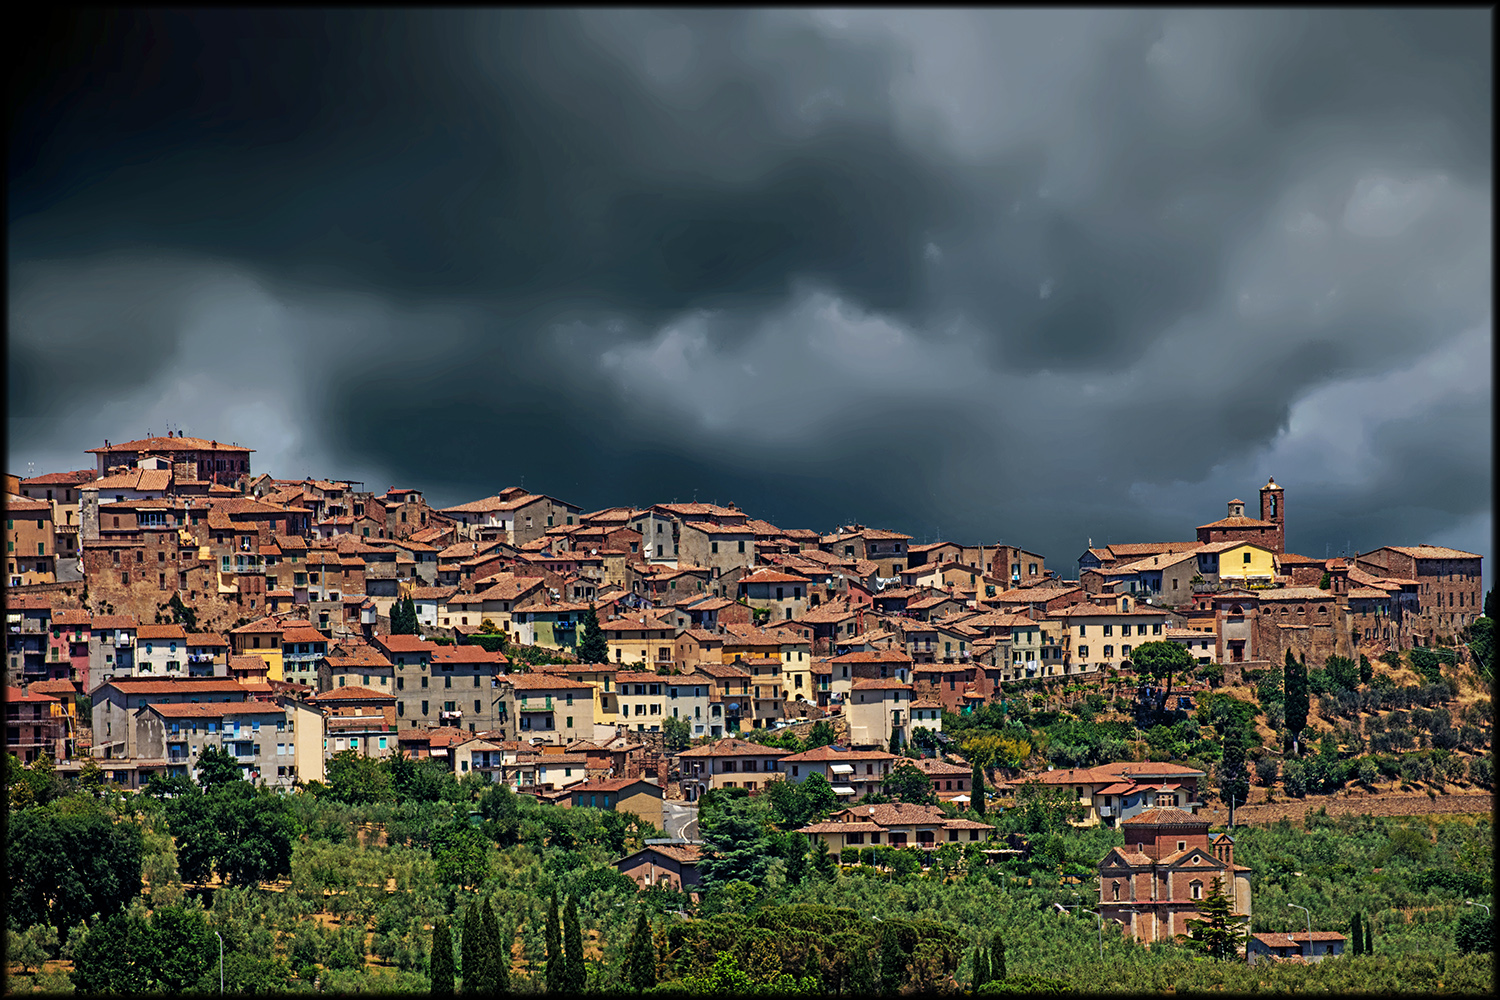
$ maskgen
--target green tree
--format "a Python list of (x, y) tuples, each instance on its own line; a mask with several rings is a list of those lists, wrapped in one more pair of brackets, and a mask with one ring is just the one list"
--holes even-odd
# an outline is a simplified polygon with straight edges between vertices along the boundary
[(1477, 907), (1471, 907), (1458, 919), (1455, 935), (1455, 943), (1459, 951), (1465, 954), (1489, 952), (1493, 950), (1493, 932), (1491, 916)]
[(205, 746), (199, 754), (196, 763), (198, 784), (206, 791), (217, 788), (242, 779), (242, 768), (238, 761), (228, 750), (213, 746)]
[(23, 931), (6, 933), (6, 952), (8, 961), (21, 967), (22, 972), (28, 974), (32, 971), (41, 968), (58, 946), (57, 928), (47, 924), (35, 924)]
[(482, 918), (478, 898), (470, 899), (466, 909), (459, 948), (460, 966), (464, 994), (481, 994), (484, 990), (483, 966), (486, 960), (485, 953), (486, 944)]
[(976, 946), (973, 961), (973, 972), (971, 978), (971, 989), (977, 990), (984, 986), (991, 978), (989, 955), (988, 950), (982, 942)]
[(827, 720), (818, 720), (812, 725), (807, 738), (808, 749), (825, 746), (832, 746), (836, 740), (836, 734), (832, 725)]
[(494, 996), (509, 994), (510, 985), (511, 942), (502, 939), (497, 918), (490, 901), (486, 899), (483, 905), (482, 920), (485, 933), (485, 987), (488, 994)]
[(1359, 680), (1361, 685), (1368, 685), (1373, 678), (1374, 671), (1372, 663), (1366, 655), (1361, 653), (1359, 657), (1359, 668), (1358, 666)]
[(807, 841), (804, 835), (795, 831), (789, 834), (786, 847), (785, 864), (786, 862), (785, 874), (788, 884), (795, 885), (801, 885), (807, 866)]
[(1286, 727), (1293, 734), (1293, 749), (1295, 754), (1300, 751), (1300, 735), (1306, 726), (1309, 708), (1307, 673), (1305, 663), (1297, 659), (1290, 650), (1286, 651), (1283, 673), (1283, 683)]
[(699, 867), (700, 881), (706, 889), (718, 888), (738, 879), (758, 885), (762, 884), (772, 860), (764, 830), (756, 819), (740, 809), (725, 808), (707, 818), (700, 807), (700, 832), (703, 844)]
[(641, 909), (638, 913), (636, 924), (627, 948), (622, 974), (623, 981), (632, 990), (643, 993), (657, 984), (655, 947), (645, 910)]
[(928, 775), (910, 763), (903, 762), (896, 767), (882, 783), (884, 793), (902, 802), (926, 805), (935, 804), (937, 797)]
[(388, 768), (383, 766), (380, 760), (361, 754), (358, 750), (349, 749), (335, 753), (328, 761), (326, 769), (327, 786), (332, 797), (347, 804), (364, 804), (390, 798), (391, 775)]
[(902, 742), (901, 735), (899, 730), (894, 730), (890, 737), (888, 748), (889, 753), (897, 755), (901, 754), (902, 750)]
[(1351, 952), (1354, 956), (1363, 954), (1364, 943), (1362, 914), (1357, 910), (1350, 919), (1349, 938), (1351, 945)]
[(435, 838), (432, 850), (434, 873), (442, 883), (466, 890), (477, 888), (489, 874), (488, 845), (483, 835), (477, 830), (467, 827), (451, 827)]
[(1190, 919), (1187, 923), (1189, 930), (1187, 944), (1219, 962), (1237, 958), (1240, 944), (1245, 938), (1247, 917), (1234, 914), (1232, 902), (1223, 890), (1223, 879), (1216, 876), (1212, 880), (1210, 889), (1198, 908), (1206, 919)]
[(972, 807), (979, 816), (984, 817), (987, 808), (984, 771), (977, 761), (973, 765), (971, 781), (972, 785)]
[(1325, 661), (1324, 668), (1336, 691), (1348, 691), (1357, 689), (1360, 683), (1360, 670), (1358, 662), (1350, 658), (1337, 655), (1332, 655)]
[(563, 923), (563, 935), (565, 979), (562, 992), (574, 994), (583, 992), (586, 981), (586, 970), (576, 896), (569, 896)]
[(226, 881), (236, 884), (253, 885), (289, 874), (295, 827), (289, 800), (266, 787), (253, 788), (245, 782), (210, 797), (215, 802), (218, 828), (222, 834), (217, 866), (219, 872)]
[(1318, 588), (1324, 590), (1330, 589), (1331, 585), (1331, 575), (1326, 569), (1320, 579), (1318, 584)]
[(663, 744), (664, 749), (670, 753), (679, 752), (688, 748), (691, 743), (691, 725), (687, 720), (674, 717), (665, 717), (662, 722)]
[(161, 958), (154, 930), (150, 926), (142, 908), (133, 908), (130, 912), (116, 914), (93, 926), (73, 950), (74, 967), (70, 977), (76, 990), (87, 993), (115, 993), (142, 994), (160, 990), (155, 972)]
[(180, 993), (194, 987), (217, 956), (217, 941), (201, 908), (178, 905), (159, 909), (152, 915), (151, 924), (159, 957), (154, 977), (165, 992)]
[[(291, 970), (287, 960), (280, 956), (259, 956), (237, 952), (225, 954), (223, 973), (224, 992), (228, 995), (273, 994), (288, 992), (291, 979)], [(197, 993), (215, 994), (219, 992), (220, 979), (217, 955), (194, 986)]]
[(567, 979), (557, 899), (554, 891), (547, 904), (545, 935), (545, 965), (544, 974), (548, 992), (561, 992)]
[(608, 662), (609, 652), (607, 641), (600, 626), (596, 610), (592, 602), (585, 614), (577, 654), (581, 663), (597, 664)]
[(990, 971), (992, 980), (1005, 980), (1008, 975), (1007, 971), (1005, 943), (998, 933), (993, 936), (990, 952)]
[(17, 929), (45, 922), (63, 932), (95, 914), (105, 918), (118, 914), (141, 893), (144, 840), (141, 827), (133, 823), (114, 823), (99, 805), (89, 802), (87, 808), (77, 811), (35, 807), (10, 814), (6, 836), (6, 853), (9, 927)]
[(1165, 681), (1165, 687), (1159, 698), (1159, 707), (1165, 705), (1166, 699), (1170, 694), (1175, 676), (1192, 668), (1196, 662), (1186, 647), (1170, 641), (1151, 641), (1137, 646), (1132, 653), (1131, 662), (1138, 673), (1148, 676), (1159, 682)]
[(891, 927), (883, 927), (880, 939), (880, 967), (879, 971), (881, 992), (892, 995), (899, 991), (904, 980), (907, 962), (907, 957), (901, 947), (897, 933)]
[(1229, 809), (1229, 826), (1233, 828), (1236, 808), (1244, 803), (1248, 797), (1250, 784), (1246, 758), (1247, 745), (1245, 731), (1238, 727), (1230, 727), (1224, 737), (1222, 755), (1218, 768), (1218, 784), (1220, 792)]
[(429, 974), (432, 995), (451, 996), (455, 994), (454, 975), (453, 948), (450, 928), (447, 919), (439, 917), (434, 924), (429, 964)]
[(832, 882), (837, 876), (837, 867), (830, 853), (827, 841), (820, 837), (814, 844), (811, 853), (811, 869), (819, 879), (826, 882)]

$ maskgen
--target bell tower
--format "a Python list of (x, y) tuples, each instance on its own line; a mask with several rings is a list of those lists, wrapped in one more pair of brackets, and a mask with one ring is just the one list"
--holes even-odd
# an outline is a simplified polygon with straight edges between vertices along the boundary
[(1273, 544), (1274, 551), (1279, 555), (1285, 554), (1284, 499), (1284, 490), (1274, 482), (1274, 478), (1269, 478), (1267, 483), (1260, 491), (1260, 520), (1275, 524)]

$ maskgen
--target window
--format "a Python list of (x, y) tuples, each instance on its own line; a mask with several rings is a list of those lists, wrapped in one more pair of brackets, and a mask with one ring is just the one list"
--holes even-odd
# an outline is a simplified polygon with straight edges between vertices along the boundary
[(1113, 632), (1113, 627), (1110, 623), (1103, 626), (1103, 635), (1107, 637), (1112, 636)]
[(742, 540), (738, 542), (738, 549), (739, 553), (745, 553), (745, 542)]
[(1198, 900), (1202, 898), (1202, 885), (1201, 881), (1195, 880), (1190, 884), (1191, 892), (1191, 899)]
[(1103, 648), (1103, 656), (1107, 659), (1113, 656), (1113, 645), (1105, 645)]
[(1079, 656), (1081, 660), (1087, 660), (1089, 654), (1087, 645), (1079, 647)]
[(1247, 552), (1243, 554), (1243, 563), (1248, 564), (1251, 562), (1251, 553)]

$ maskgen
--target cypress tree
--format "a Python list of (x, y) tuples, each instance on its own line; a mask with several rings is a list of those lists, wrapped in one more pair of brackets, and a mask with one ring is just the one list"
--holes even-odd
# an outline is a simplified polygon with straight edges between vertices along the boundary
[(991, 981), (1007, 979), (1007, 974), (1004, 943), (998, 933), (993, 936), (990, 954), (990, 969)]
[(510, 942), (502, 940), (497, 919), (490, 901), (486, 898), (482, 913), (482, 925), (484, 929), (484, 943), (485, 969), (484, 984), (486, 991), (492, 995), (505, 994), (509, 992), (509, 973), (511, 954)]
[(439, 918), (434, 925), (429, 967), (431, 993), (436, 996), (452, 996), (454, 992), (454, 969), (452, 940), (448, 920)]
[(1364, 933), (1363, 954), (1368, 955), (1373, 954), (1373, 944), (1372, 939), (1373, 921), (1365, 921), (1364, 926)]
[(1223, 741), (1222, 759), (1219, 765), (1219, 789), (1229, 808), (1228, 826), (1233, 829), (1236, 807), (1247, 799), (1249, 791), (1249, 774), (1246, 762), (1246, 740), (1244, 731), (1236, 726), (1232, 726)]
[(819, 879), (829, 882), (833, 881), (837, 875), (837, 866), (830, 853), (827, 841), (819, 837), (813, 847), (811, 861), (812, 869)]
[(1287, 649), (1284, 668), (1284, 704), (1286, 725), (1293, 735), (1293, 743), (1294, 753), (1300, 754), (1300, 735), (1306, 726), (1309, 709), (1308, 683), (1305, 661), (1300, 661)]
[(464, 994), (478, 994), (484, 992), (485, 938), (482, 915), (477, 899), (470, 901), (466, 911), (460, 944), (461, 972)]
[(565, 991), (571, 993), (582, 993), (586, 983), (586, 974), (581, 931), (579, 921), (576, 896), (571, 896), (567, 904), (563, 926), (563, 941), (565, 952), (566, 986)]
[(876, 992), (877, 982), (868, 946), (859, 940), (848, 957), (848, 971), (847, 980), (848, 992), (855, 996), (868, 996)]
[(788, 884), (798, 885), (802, 882), (807, 866), (807, 842), (805, 836), (794, 831), (789, 836), (787, 848), (785, 876)]
[(600, 626), (595, 608), (591, 603), (584, 617), (577, 654), (581, 663), (607, 663), (609, 654), (608, 644)]
[(622, 973), (622, 977), (630, 988), (638, 992), (648, 990), (656, 985), (655, 952), (653, 939), (644, 908), (638, 912), (636, 925), (628, 946)]
[(882, 992), (893, 995), (898, 992), (903, 982), (906, 964), (906, 957), (901, 948), (895, 932), (887, 927), (882, 930), (880, 946), (880, 984)]
[(890, 738), (888, 748), (888, 752), (894, 755), (900, 755), (901, 751), (901, 743), (899, 731), (893, 731)]
[(1351, 918), (1350, 925), (1350, 937), (1353, 955), (1363, 955), (1363, 935), (1362, 918), (1360, 912), (1356, 911)]
[(973, 764), (972, 779), (972, 805), (977, 814), (981, 816), (985, 815), (986, 807), (984, 772), (977, 759)]
[(972, 979), (972, 988), (976, 991), (990, 981), (990, 967), (988, 951), (981, 942), (975, 947), (974, 964)]
[(554, 891), (547, 905), (545, 936), (546, 957), (545, 972), (546, 987), (549, 992), (563, 992), (566, 977), (556, 895)]

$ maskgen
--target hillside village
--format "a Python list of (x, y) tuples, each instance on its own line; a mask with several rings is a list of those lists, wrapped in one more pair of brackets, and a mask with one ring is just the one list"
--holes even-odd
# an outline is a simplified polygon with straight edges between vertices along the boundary
[[(279, 479), (253, 471), (248, 446), (176, 435), (94, 447), (95, 468), (11, 480), (7, 500), (7, 681), (30, 699), (91, 695), (93, 716), (11, 733), (11, 748), (27, 761), (44, 750), (63, 762), (91, 753), (134, 788), (156, 768), (181, 769), (192, 727), (171, 703), (191, 703), (190, 690), (256, 706), (267, 724), (306, 738), (260, 743), (251, 768), (268, 784), (317, 779), (323, 756), (342, 750), (431, 753), (472, 741), (495, 776), (513, 780), (532, 748), (568, 749), (682, 722), (695, 740), (835, 716), (855, 749), (907, 744), (919, 727), (940, 732), (943, 717), (997, 700), (1012, 682), (1039, 682), (1043, 690), (1128, 671), (1132, 647), (1156, 639), (1185, 645), (1197, 662), (1237, 673), (1280, 664), (1287, 650), (1313, 661), (1448, 644), (1480, 614), (1480, 556), (1441, 547), (1397, 545), (1326, 560), (1285, 551), (1286, 491), (1272, 480), (1261, 488), (1255, 517), (1235, 498), (1223, 518), (1183, 530), (1194, 539), (1089, 545), (1064, 574), (1042, 554), (1009, 544), (914, 543), (908, 534), (856, 524), (825, 532), (772, 525), (731, 504), (665, 502), (587, 512), (574, 503), (514, 487), (454, 507), (431, 508), (417, 488), (369, 492), (359, 482)], [(577, 664), (584, 621), (592, 607), (608, 648), (606, 663)], [(392, 635), (392, 612), (409, 597), (420, 635)], [(479, 765), (455, 749), (453, 767)]]
[[(1285, 551), (1286, 491), (1272, 480), (1260, 488), (1257, 517), (1235, 498), (1223, 518), (1183, 529), (1192, 540), (1090, 544), (1062, 572), (1041, 553), (1006, 544), (915, 543), (909, 534), (852, 523), (827, 532), (771, 525), (730, 503), (661, 503), (594, 510), (515, 487), (453, 507), (432, 508), (417, 488), (369, 492), (359, 482), (276, 479), (251, 469), (252, 448), (171, 435), (91, 448), (96, 467), (7, 482), (7, 728), (9, 752), (27, 765), (49, 756), (64, 778), (90, 764), (117, 788), (140, 790), (156, 776), (194, 776), (201, 751), (222, 746), (256, 784), (286, 790), (325, 780), (336, 755), (425, 758), (460, 778), (473, 774), (549, 804), (627, 810), (669, 835), (617, 863), (635, 881), (693, 890), (699, 849), (669, 803), (691, 806), (717, 788), (759, 796), (775, 781), (826, 780), (838, 808), (798, 831), (848, 865), (874, 848), (987, 846), (996, 830), (975, 815), (1012, 804), (1023, 785), (1051, 786), (1076, 803), (1075, 823), (1120, 828), (1128, 841), (1098, 864), (1100, 910), (1146, 942), (1186, 932), (1210, 875), (1221, 879), (1235, 912), (1250, 913), (1249, 884), (1229, 839), (1197, 814), (1214, 789), (1204, 766), (1153, 746), (1130, 760), (1053, 767), (1037, 756), (981, 780), (945, 729), (1013, 703), (1123, 718), (1149, 702), (1178, 719), (1210, 687), (1242, 692), (1291, 658), (1318, 664), (1340, 656), (1404, 673), (1400, 652), (1449, 645), (1481, 614), (1481, 557), (1443, 547), (1398, 545), (1325, 560)], [(1171, 697), (1133, 669), (1132, 648), (1161, 641), (1184, 647), (1190, 664)], [(930, 781), (933, 804), (892, 803), (880, 794), (904, 761)], [(768, 737), (825, 725), (833, 743), (794, 752)], [(1490, 722), (1475, 715), (1454, 742), (1469, 750)], [(1170, 880), (1168, 896), (1136, 894)]]

